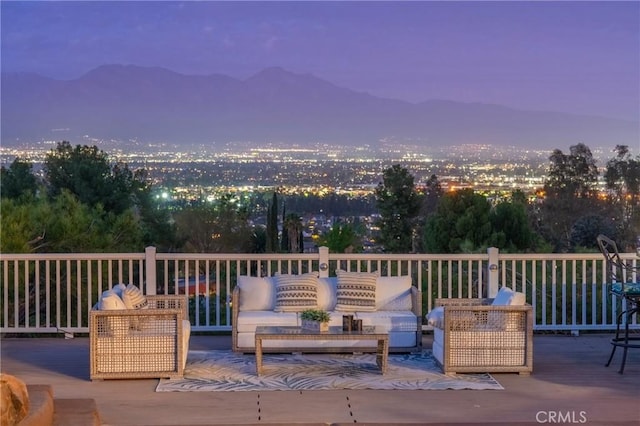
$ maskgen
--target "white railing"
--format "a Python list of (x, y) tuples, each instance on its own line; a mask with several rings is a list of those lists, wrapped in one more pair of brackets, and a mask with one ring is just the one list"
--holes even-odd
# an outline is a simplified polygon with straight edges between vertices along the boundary
[[(0, 254), (0, 294), (2, 305), (0, 333), (88, 333), (88, 313), (103, 291), (118, 283), (132, 283), (140, 287), (148, 294), (188, 294), (191, 323), (194, 331), (229, 331), (231, 327), (231, 294), (239, 275), (265, 276), (280, 273), (318, 272), (321, 276), (334, 275), (337, 269), (377, 272), (382, 275), (410, 275), (421, 291), (423, 314), (432, 309), (435, 298), (450, 297), (474, 298), (494, 295), (500, 286), (504, 285), (525, 293), (536, 314), (535, 330), (580, 331), (614, 329), (617, 315), (626, 307), (607, 292), (605, 262), (601, 254), (503, 254), (493, 247), (484, 254), (332, 254), (323, 246), (318, 253), (292, 254), (213, 254), (159, 253), (152, 246), (143, 253), (78, 254)], [(629, 252), (621, 256), (636, 266), (638, 258)], [(629, 327), (640, 329), (636, 317)]]

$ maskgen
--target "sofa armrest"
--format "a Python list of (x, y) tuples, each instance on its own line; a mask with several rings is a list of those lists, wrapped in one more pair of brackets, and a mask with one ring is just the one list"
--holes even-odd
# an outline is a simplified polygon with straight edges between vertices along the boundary
[(188, 299), (186, 295), (146, 295), (149, 305), (149, 309), (178, 309), (182, 311), (182, 315), (181, 319), (189, 319), (188, 308)]
[(411, 290), (412, 312), (421, 320), (422, 316), (422, 294), (418, 288), (412, 285)]
[(533, 310), (531, 305), (503, 306), (481, 305), (451, 305), (444, 305), (444, 312), (443, 331), (511, 331), (528, 332), (533, 330)]
[(106, 337), (113, 337), (120, 338), (135, 335), (173, 336), (181, 334), (182, 326), (182, 322), (184, 318), (184, 309), (178, 308), (161, 308), (159, 309), (138, 309), (116, 310), (103, 311), (95, 310), (90, 311), (90, 337), (91, 341)]
[(445, 307), (450, 306), (473, 306), (490, 305), (493, 299), (466, 298), (436, 298), (435, 301), (435, 307), (441, 306)]
[(232, 295), (231, 305), (232, 309), (232, 350), (235, 352), (239, 351), (238, 344), (238, 332), (237, 328), (239, 312), (240, 286), (236, 285), (233, 290)]

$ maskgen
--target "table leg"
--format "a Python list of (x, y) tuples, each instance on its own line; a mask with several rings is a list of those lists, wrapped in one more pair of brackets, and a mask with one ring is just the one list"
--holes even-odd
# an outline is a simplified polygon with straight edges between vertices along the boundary
[(376, 362), (382, 373), (385, 374), (387, 369), (388, 361), (388, 338), (380, 339), (378, 341), (376, 357)]
[(255, 340), (255, 346), (256, 368), (256, 375), (258, 376), (261, 374), (262, 370), (262, 339), (256, 335)]

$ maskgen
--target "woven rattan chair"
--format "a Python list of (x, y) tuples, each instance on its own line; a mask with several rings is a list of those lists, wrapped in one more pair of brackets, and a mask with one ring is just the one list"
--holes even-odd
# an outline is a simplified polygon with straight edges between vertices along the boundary
[(444, 373), (497, 372), (516, 372), (523, 375), (531, 374), (533, 367), (533, 310), (531, 305), (501, 306), (492, 306), (493, 298), (476, 299), (453, 298), (449, 299), (436, 299), (435, 305), (443, 307), (442, 321), (434, 329), (434, 338), (433, 353)]
[(182, 378), (187, 355), (190, 329), (186, 296), (147, 295), (149, 309), (100, 310), (92, 309), (90, 313), (90, 378), (94, 380), (99, 379), (169, 378)]
[[(632, 321), (634, 316), (640, 312), (640, 267), (624, 261), (620, 255), (615, 241), (604, 235), (598, 235), (597, 240), (600, 250), (606, 260), (606, 269), (607, 283), (610, 293), (619, 300), (621, 308), (616, 321), (616, 334), (611, 340), (612, 347), (611, 354), (605, 366), (609, 366), (618, 347), (623, 347), (623, 356), (621, 366), (618, 372), (623, 373), (629, 348), (640, 348), (640, 336), (634, 336), (629, 334), (629, 325)], [(624, 333), (621, 329), (624, 324)]]

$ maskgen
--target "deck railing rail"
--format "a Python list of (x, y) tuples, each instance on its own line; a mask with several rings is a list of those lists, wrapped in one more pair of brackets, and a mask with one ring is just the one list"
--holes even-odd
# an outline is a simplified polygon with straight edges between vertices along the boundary
[[(562, 254), (508, 254), (492, 247), (482, 254), (331, 254), (325, 246), (316, 253), (288, 254), (218, 254), (158, 253), (154, 247), (149, 247), (142, 253), (7, 254), (0, 254), (0, 298), (2, 306), (0, 333), (88, 333), (89, 310), (97, 303), (101, 293), (118, 283), (135, 284), (147, 294), (188, 294), (190, 318), (194, 331), (230, 331), (232, 317), (231, 294), (239, 275), (268, 276), (276, 274), (316, 272), (323, 276), (334, 276), (336, 270), (375, 272), (381, 275), (410, 275), (420, 290), (424, 314), (431, 309), (436, 298), (451, 297), (465, 297), (472, 298), (493, 296), (502, 285), (525, 293), (536, 314), (534, 330), (565, 331), (611, 330), (615, 328), (616, 318), (625, 308), (624, 302), (609, 295), (606, 280), (606, 262), (600, 253)], [(636, 267), (640, 260), (634, 253), (623, 253), (622, 258)], [(633, 318), (630, 328), (640, 329), (638, 318)], [(625, 280), (640, 281), (640, 276), (631, 274)], [(430, 329), (423, 318), (423, 329)]]

